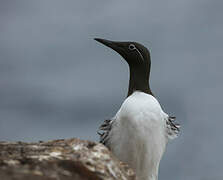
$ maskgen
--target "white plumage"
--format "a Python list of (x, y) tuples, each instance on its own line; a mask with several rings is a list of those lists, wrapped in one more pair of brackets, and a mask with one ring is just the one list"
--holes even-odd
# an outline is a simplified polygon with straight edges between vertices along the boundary
[(158, 171), (159, 163), (163, 154), (164, 153), (167, 141), (166, 126), (166, 121), (169, 117), (163, 112), (159, 103), (153, 96), (145, 93), (136, 91), (124, 101), (120, 109), (113, 120), (112, 128), (108, 136), (108, 140), (107, 145), (111, 150), (118, 158), (124, 162), (128, 163), (135, 171), (140, 180), (156, 180), (158, 175)]

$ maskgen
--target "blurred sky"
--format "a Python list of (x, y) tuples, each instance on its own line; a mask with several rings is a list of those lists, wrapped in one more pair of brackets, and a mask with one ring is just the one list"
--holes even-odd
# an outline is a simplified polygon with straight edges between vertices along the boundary
[(152, 58), (151, 87), (166, 112), (177, 117), (182, 126), (181, 136), (170, 143), (161, 162), (160, 179), (171, 180), (218, 180), (223, 179), (223, 153), (222, 129), (223, 123), (222, 115), (223, 109), (223, 70), (223, 0), (171, 0), (167, 1), (143, 0), (112, 0), (108, 1), (96, 0), (77, 0), (73, 1), (43, 0), (36, 1), (32, 0), (0, 0), (0, 7), (0, 140), (10, 140), (33, 141), (77, 137), (96, 141), (98, 138), (96, 134), (97, 128), (104, 119), (114, 116), (127, 94), (128, 82), (128, 70), (127, 63), (120, 58), (116, 53), (94, 41), (93, 37), (98, 37), (121, 41), (130, 40), (140, 42), (150, 49)]

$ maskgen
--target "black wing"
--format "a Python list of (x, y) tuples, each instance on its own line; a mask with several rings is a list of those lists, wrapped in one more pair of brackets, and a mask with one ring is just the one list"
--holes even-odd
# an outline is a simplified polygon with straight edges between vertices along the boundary
[(101, 126), (100, 126), (98, 131), (97, 132), (100, 136), (100, 140), (99, 142), (107, 146), (108, 146), (109, 142), (108, 144), (109, 140), (109, 134), (112, 128), (112, 126), (114, 119), (109, 120), (111, 119), (107, 120), (105, 120)]
[(179, 133), (180, 129), (180, 125), (174, 122), (176, 118), (177, 117), (174, 117), (168, 116), (168, 118), (166, 122), (167, 126), (167, 134), (168, 138), (173, 139), (177, 137)]

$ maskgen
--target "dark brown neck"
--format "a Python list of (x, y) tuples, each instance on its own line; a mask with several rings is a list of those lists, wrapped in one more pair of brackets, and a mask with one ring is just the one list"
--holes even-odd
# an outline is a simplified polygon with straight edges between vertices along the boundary
[(130, 66), (130, 75), (129, 86), (128, 93), (127, 97), (131, 95), (134, 91), (140, 91), (148, 94), (153, 95), (153, 94), (150, 88), (149, 81), (150, 71), (137, 68), (131, 68)]

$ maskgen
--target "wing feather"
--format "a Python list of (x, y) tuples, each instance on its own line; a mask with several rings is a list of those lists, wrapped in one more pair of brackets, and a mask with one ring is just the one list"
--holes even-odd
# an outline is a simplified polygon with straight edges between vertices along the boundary
[(168, 116), (168, 118), (166, 122), (167, 128), (167, 136), (169, 139), (173, 139), (177, 137), (179, 133), (180, 129), (180, 125), (179, 124), (175, 122), (176, 117), (170, 116)]
[(98, 132), (97, 130), (98, 135), (100, 135), (100, 141), (98, 141), (106, 146), (108, 146), (109, 138), (109, 134), (112, 128), (112, 126), (114, 119), (108, 119), (106, 120), (105, 120), (99, 128)]

